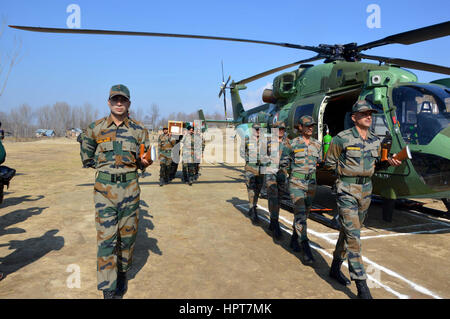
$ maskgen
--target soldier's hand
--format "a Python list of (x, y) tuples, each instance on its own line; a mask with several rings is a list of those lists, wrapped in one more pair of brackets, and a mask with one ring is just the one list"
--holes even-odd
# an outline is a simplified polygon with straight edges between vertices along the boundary
[(397, 159), (388, 157), (387, 162), (388, 160), (389, 165), (394, 166), (398, 166), (402, 164), (402, 161), (398, 160)]
[(147, 160), (143, 157), (140, 158), (141, 162), (141, 163), (144, 168), (147, 167), (153, 163), (153, 161), (151, 160)]

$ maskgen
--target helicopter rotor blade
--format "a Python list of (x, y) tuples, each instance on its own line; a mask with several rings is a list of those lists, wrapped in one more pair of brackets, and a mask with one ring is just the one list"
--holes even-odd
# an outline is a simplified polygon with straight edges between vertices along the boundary
[(224, 83), (225, 82), (224, 79), (223, 62), (223, 60), (221, 61), (222, 71), (222, 82)]
[(224, 95), (225, 90), (227, 87), (227, 85), (231, 78), (231, 77), (230, 75), (226, 82), (223, 81), (221, 86), (220, 89), (218, 97), (220, 98), (223, 93)]
[(306, 46), (288, 43), (275, 42), (256, 40), (214, 36), (194, 35), (182, 34), (162, 33), (146, 32), (124, 31), (107, 30), (85, 29), (48, 28), (40, 27), (20, 26), (9, 25), (9, 27), (22, 30), (35, 32), (58, 33), (85, 34), (110, 35), (144, 36), (165, 37), (185, 38), (204, 39), (228, 41), (243, 42), (262, 44), (278, 46), (299, 49), (308, 50), (320, 53), (322, 49), (312, 46)]
[(308, 59), (302, 60), (289, 64), (272, 69), (247, 78), (234, 83), (235, 85), (242, 84), (246, 84), (266, 76), (277, 72), (303, 63), (315, 61), (323, 58), (322, 56), (318, 55), (316, 56)]
[(415, 61), (403, 59), (396, 58), (392, 58), (360, 54), (359, 57), (366, 59), (374, 60), (382, 62), (394, 64), (407, 68), (415, 69), (419, 70), (432, 72), (450, 75), (450, 68), (448, 67), (431, 64)]
[(450, 21), (445, 22), (417, 29), (400, 33), (386, 37), (382, 39), (364, 44), (357, 47), (357, 51), (361, 51), (384, 45), (393, 43), (400, 44), (408, 45), (437, 38), (444, 37), (450, 35)]

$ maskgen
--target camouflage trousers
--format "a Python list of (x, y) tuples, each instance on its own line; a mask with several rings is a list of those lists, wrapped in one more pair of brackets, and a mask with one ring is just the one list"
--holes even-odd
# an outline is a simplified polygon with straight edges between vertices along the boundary
[(277, 219), (277, 221), (279, 217), (280, 203), (280, 197), (282, 193), (285, 189), (286, 180), (286, 176), (283, 172), (279, 171), (279, 172), (275, 174), (271, 173), (265, 173), (265, 181), (267, 193), (269, 210), (271, 219)]
[(175, 178), (178, 167), (178, 163), (177, 163), (174, 161), (173, 160), (170, 166), (170, 172), (169, 176), (171, 180), (172, 179)]
[(315, 179), (305, 180), (293, 177), (291, 177), (289, 185), (289, 191), (290, 195), (294, 208), (293, 207), (294, 215), (293, 228), (300, 237), (300, 241), (307, 240), (307, 219), (309, 215), (311, 208), (316, 189), (316, 183)]
[(171, 163), (166, 164), (166, 163), (161, 162), (160, 165), (160, 181), (161, 179), (164, 180), (166, 182), (168, 182), (171, 176)]
[(140, 193), (140, 189), (137, 178), (126, 182), (106, 182), (97, 178), (94, 187), (94, 198), (96, 214), (95, 220), (96, 222), (98, 251), (97, 252), (97, 277), (99, 290), (116, 290), (117, 272), (125, 272), (130, 269), (137, 235)]
[(258, 200), (264, 181), (264, 175), (262, 174), (256, 174), (252, 172), (248, 171), (245, 172), (247, 190), (248, 194), (249, 204), (249, 208), (256, 207), (257, 205)]
[(371, 202), (372, 186), (371, 182), (364, 184), (352, 184), (338, 180), (336, 184), (337, 190), (337, 203), (341, 227), (339, 236), (333, 256), (336, 259), (345, 260), (348, 256), (348, 261), (350, 276), (352, 280), (359, 279), (363, 280), (367, 278), (363, 264), (361, 252), (361, 247), (360, 232), (367, 214), (367, 212)]
[(195, 163), (184, 163), (182, 164), (183, 170), (183, 177), (185, 181), (188, 181), (189, 178), (193, 178), (195, 174)]

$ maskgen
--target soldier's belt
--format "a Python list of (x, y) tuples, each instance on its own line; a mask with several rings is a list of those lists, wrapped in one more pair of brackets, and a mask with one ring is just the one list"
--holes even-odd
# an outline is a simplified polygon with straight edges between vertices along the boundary
[(114, 182), (127, 182), (129, 181), (137, 178), (137, 172), (132, 172), (117, 174), (111, 174), (103, 172), (99, 172), (97, 176), (98, 179), (103, 181), (116, 183)]
[(339, 176), (339, 179), (344, 182), (355, 184), (365, 184), (371, 181), (371, 177), (362, 177), (358, 176), (354, 177), (343, 176)]
[(298, 172), (292, 172), (292, 176), (300, 179), (311, 180), (309, 179), (314, 179), (316, 178), (316, 174), (314, 173), (307, 174), (303, 174)]

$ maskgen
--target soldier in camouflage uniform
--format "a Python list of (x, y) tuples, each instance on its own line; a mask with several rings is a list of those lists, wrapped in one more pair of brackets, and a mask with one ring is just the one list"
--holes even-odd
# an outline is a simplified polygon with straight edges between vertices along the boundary
[(127, 289), (127, 282), (126, 273), (131, 266), (137, 232), (140, 192), (137, 169), (143, 170), (152, 163), (139, 156), (140, 144), (144, 144), (146, 152), (150, 149), (150, 144), (148, 132), (143, 125), (128, 117), (128, 111), (131, 103), (129, 89), (123, 85), (115, 85), (111, 88), (108, 103), (111, 111), (110, 115), (90, 124), (82, 138), (81, 149), (81, 157), (84, 167), (92, 167), (96, 169), (96, 176), (94, 188), (94, 198), (96, 214), (95, 219), (96, 223), (98, 247), (97, 256), (97, 269), (98, 289), (103, 291), (104, 299), (113, 299), (122, 298)]
[(187, 129), (188, 133), (184, 136), (181, 142), (182, 144), (183, 173), (184, 177), (184, 181), (191, 186), (194, 180), (195, 176), (195, 164), (200, 162), (201, 158), (201, 142), (195, 137), (194, 130), (193, 126), (188, 126)]
[(267, 193), (270, 218), (269, 230), (272, 231), (272, 235), (274, 239), (280, 239), (282, 235), (279, 222), (280, 198), (283, 192), (286, 192), (287, 171), (285, 166), (284, 168), (280, 167), (280, 160), (282, 157), (283, 150), (287, 150), (288, 139), (285, 135), (285, 124), (282, 122), (276, 122), (272, 128), (272, 136), (267, 141), (267, 158), (269, 159), (263, 161), (264, 164), (265, 181)]
[[(201, 147), (202, 153), (203, 154), (205, 147), (205, 140), (201, 131), (201, 128), (199, 128), (195, 130), (194, 139), (195, 139), (195, 143), (201, 143)], [(198, 180), (200, 167), (200, 161), (198, 161), (195, 163), (194, 180)]]
[[(363, 225), (371, 201), (372, 187), (371, 178), (375, 170), (376, 164), (380, 161), (381, 153), (380, 139), (369, 130), (372, 123), (372, 113), (376, 112), (367, 100), (360, 100), (353, 105), (351, 118), (355, 126), (341, 132), (333, 138), (329, 149), (327, 153), (325, 167), (335, 170), (338, 177), (336, 184), (338, 212), (341, 229), (334, 253), (330, 272), (330, 276), (343, 285), (349, 285), (350, 281), (339, 271), (343, 261), (348, 257), (348, 261), (350, 276), (356, 283), (359, 298), (368, 299), (372, 298), (366, 282), (367, 277), (364, 269), (361, 252), (360, 231)], [(397, 166), (401, 164), (399, 160), (388, 158), (389, 165)]]
[(169, 183), (170, 179), (171, 169), (172, 165), (172, 150), (176, 142), (174, 138), (168, 132), (168, 128), (164, 127), (163, 132), (158, 138), (158, 149), (160, 165), (160, 186), (162, 186)]
[(169, 181), (173, 180), (175, 177), (177, 172), (178, 166), (180, 159), (180, 143), (182, 136), (183, 135), (178, 135), (180, 136), (174, 137), (175, 143), (173, 148), (172, 149), (172, 160), (170, 168)]
[[(311, 116), (305, 115), (300, 118), (298, 122), (298, 128), (301, 133), (299, 136), (289, 141), (288, 150), (284, 153), (287, 155), (283, 159), (283, 166), (287, 165), (290, 177), (289, 180), (289, 192), (294, 208), (294, 213), (293, 232), (290, 244), (291, 248), (295, 251), (299, 251), (301, 246), (303, 251), (305, 262), (313, 262), (314, 258), (311, 251), (307, 234), (307, 219), (310, 212), (316, 189), (316, 168), (318, 163), (322, 161), (322, 148), (320, 143), (312, 137), (313, 131), (316, 123)], [(300, 247), (298, 241), (299, 236), (300, 238)]]
[(261, 154), (264, 154), (260, 136), (260, 124), (253, 124), (253, 133), (250, 137), (246, 135), (244, 142), (240, 148), (240, 156), (245, 159), (245, 173), (249, 202), (249, 208), (248, 215), (255, 225), (258, 221), (258, 217), (256, 208), (260, 192), (264, 182), (264, 168), (262, 168)]

